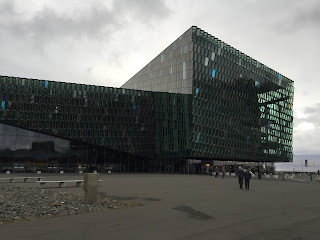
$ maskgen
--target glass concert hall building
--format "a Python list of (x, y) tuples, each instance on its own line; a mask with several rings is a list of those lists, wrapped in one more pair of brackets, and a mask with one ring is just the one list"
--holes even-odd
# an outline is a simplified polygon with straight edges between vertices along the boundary
[(167, 172), (182, 173), (193, 172), (207, 164), (212, 164), (213, 160), (245, 162), (292, 162), (293, 97), (294, 93), (293, 81), (248, 56), (197, 27), (193, 26), (183, 34), (128, 81), (118, 88), (4, 76), (0, 76), (1, 107), (0, 112), (0, 171), (27, 172), (43, 171), (48, 172), (106, 171), (121, 172)]

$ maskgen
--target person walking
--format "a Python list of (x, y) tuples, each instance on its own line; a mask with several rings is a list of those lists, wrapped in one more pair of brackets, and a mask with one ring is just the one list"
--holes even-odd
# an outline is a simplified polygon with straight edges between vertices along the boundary
[(244, 174), (245, 184), (246, 190), (249, 190), (249, 186), (251, 177), (251, 174), (250, 169), (246, 169), (246, 172)]
[(240, 188), (241, 189), (243, 189), (243, 185), (244, 171), (243, 171), (241, 166), (240, 165), (236, 173), (238, 176), (238, 180)]
[(222, 169), (222, 178), (224, 178), (225, 174), (225, 169), (226, 171), (225, 166), (223, 166)]
[(219, 170), (216, 166), (215, 171), (215, 176), (217, 179), (219, 172)]

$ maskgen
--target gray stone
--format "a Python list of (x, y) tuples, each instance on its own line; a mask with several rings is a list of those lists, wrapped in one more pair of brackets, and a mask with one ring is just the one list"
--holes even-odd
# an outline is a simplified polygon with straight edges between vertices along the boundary
[(88, 173), (84, 174), (84, 181), (83, 190), (85, 191), (84, 198), (84, 203), (86, 204), (95, 203), (97, 202), (97, 198), (98, 182), (99, 174), (95, 173)]
[(121, 208), (129, 206), (133, 206), (133, 204), (123, 203), (109, 199), (102, 199), (95, 203), (89, 205), (83, 204), (82, 198), (78, 195), (64, 192), (56, 192), (51, 190), (24, 188), (26, 187), (11, 186), (9, 184), (0, 185), (0, 223), (5, 223), (42, 218), (67, 215), (79, 214), (87, 212), (100, 211), (109, 208)]

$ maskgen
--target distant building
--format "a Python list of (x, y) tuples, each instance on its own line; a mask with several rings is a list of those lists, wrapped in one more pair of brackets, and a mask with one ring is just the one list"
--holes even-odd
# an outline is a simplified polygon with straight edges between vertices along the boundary
[(155, 58), (120, 88), (116, 88), (12, 77), (0, 76), (0, 91), (2, 95), (0, 114), (0, 171), (12, 170), (19, 171), (90, 171), (95, 169), (99, 171), (134, 172), (190, 172), (190, 167), (201, 168), (201, 162), (206, 163), (212, 160), (246, 162), (292, 162), (292, 109), (294, 88), (291, 80), (242, 53), (200, 29), (196, 27), (192, 27)]

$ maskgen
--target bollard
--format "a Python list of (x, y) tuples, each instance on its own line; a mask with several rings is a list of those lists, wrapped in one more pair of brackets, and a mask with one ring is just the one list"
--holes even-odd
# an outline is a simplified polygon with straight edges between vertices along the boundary
[(84, 204), (96, 203), (97, 202), (97, 198), (98, 182), (99, 174), (95, 173), (85, 173), (84, 176), (84, 181), (83, 190), (85, 191), (84, 198)]
[(10, 174), (10, 171), (6, 171), (6, 174)]
[(83, 171), (79, 171), (79, 174), (83, 174)]
[(41, 174), (41, 171), (37, 171), (37, 174)]
[(60, 174), (64, 174), (64, 171), (60, 171)]
[(96, 169), (95, 171), (94, 169), (93, 173), (97, 173)]

